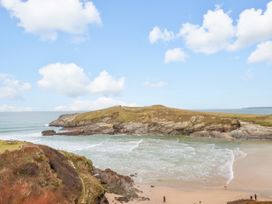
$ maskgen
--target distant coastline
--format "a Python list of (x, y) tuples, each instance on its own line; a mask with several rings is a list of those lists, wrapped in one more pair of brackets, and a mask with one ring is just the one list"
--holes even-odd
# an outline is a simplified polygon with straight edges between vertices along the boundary
[(272, 107), (244, 107), (246, 108), (241, 108), (244, 109), (272, 109)]

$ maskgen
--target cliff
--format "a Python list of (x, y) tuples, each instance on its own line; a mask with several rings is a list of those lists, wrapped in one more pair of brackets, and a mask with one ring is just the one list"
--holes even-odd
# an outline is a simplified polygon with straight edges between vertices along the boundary
[(230, 139), (237, 138), (245, 138), (272, 139), (272, 116), (231, 114), (217, 113), (209, 113), (176, 109), (158, 105), (145, 107), (126, 107), (118, 106), (96, 111), (74, 114), (60, 116), (58, 119), (50, 123), (50, 126), (62, 127), (63, 128), (60, 132), (48, 131), (42, 133), (45, 135), (81, 135), (104, 134), (122, 134), (135, 135), (139, 134), (144, 135), (150, 134), (161, 135), (183, 135), (203, 137), (207, 137), (226, 138)]
[(120, 175), (108, 169), (104, 171), (94, 167), (91, 161), (81, 156), (62, 151), (58, 151), (47, 146), (31, 144), (31, 143), (12, 141), (0, 141), (0, 204), (13, 204), (17, 203), (24, 204), (50, 204), (54, 203), (63, 204), (109, 204), (105, 196), (105, 192), (114, 193), (120, 195), (122, 200), (140, 199), (144, 199), (138, 196), (138, 191), (134, 186), (133, 180), (128, 177)]

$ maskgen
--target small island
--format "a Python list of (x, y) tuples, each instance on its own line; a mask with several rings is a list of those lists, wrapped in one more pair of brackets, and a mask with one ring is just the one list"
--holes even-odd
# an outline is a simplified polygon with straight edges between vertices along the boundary
[(43, 135), (51, 136), (54, 135), (83, 135), (104, 134), (108, 134), (112, 135), (116, 134), (137, 135), (184, 135), (192, 137), (208, 137), (230, 139), (272, 139), (272, 115), (266, 115), (241, 114), (219, 113), (215, 113), (192, 111), (166, 107), (161, 105), (152, 105), (154, 106), (142, 107), (133, 107), (117, 106), (105, 109), (82, 113), (61, 115), (58, 119), (50, 123), (50, 126), (57, 127), (61, 127), (61, 131), (47, 130), (43, 131)]

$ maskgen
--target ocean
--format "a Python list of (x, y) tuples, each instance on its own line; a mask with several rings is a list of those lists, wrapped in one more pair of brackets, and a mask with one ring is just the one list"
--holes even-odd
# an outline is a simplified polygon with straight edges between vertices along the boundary
[[(13, 113), (0, 113), (0, 139), (5, 140), (18, 140), (47, 145), (57, 149), (70, 151), (87, 157), (92, 160), (95, 166), (103, 169), (110, 168), (125, 175), (136, 174), (136, 182), (146, 184), (165, 183), (165, 184), (173, 182), (192, 183), (205, 186), (210, 185), (225, 185), (232, 181), (234, 176), (233, 167), (235, 161), (244, 158), (247, 154), (246, 149), (241, 142), (230, 142), (223, 140), (204, 138), (206, 139), (191, 138), (184, 136), (167, 137), (151, 135), (147, 136), (109, 135), (75, 136), (62, 136), (44, 137), (40, 135), (42, 130), (49, 129), (48, 124), (64, 112), (15, 112)], [(272, 114), (272, 109), (264, 110), (243, 109), (236, 112), (250, 113), (268, 114)], [(235, 112), (230, 110), (224, 112)], [(219, 110), (213, 110), (218, 112)]]

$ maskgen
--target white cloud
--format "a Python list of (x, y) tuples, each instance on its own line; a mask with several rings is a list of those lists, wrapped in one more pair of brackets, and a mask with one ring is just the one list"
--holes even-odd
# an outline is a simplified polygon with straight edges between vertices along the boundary
[(116, 79), (110, 75), (107, 71), (103, 71), (92, 81), (85, 72), (84, 69), (73, 63), (67, 64), (56, 63), (54, 64), (50, 64), (46, 66), (39, 69), (39, 72), (42, 77), (38, 82), (39, 87), (51, 90), (54, 90), (59, 93), (66, 96), (71, 97), (75, 97), (93, 93), (97, 94), (110, 95), (118, 94), (124, 87), (124, 78)]
[(181, 62), (185, 61), (187, 56), (184, 52), (184, 51), (179, 48), (173, 48), (175, 49), (170, 49), (166, 51), (164, 59), (165, 64), (166, 63), (177, 62)]
[(86, 94), (87, 90), (87, 88), (86, 88), (90, 82), (89, 77), (85, 74), (84, 70), (75, 64), (71, 63), (69, 64), (65, 64), (57, 63), (55, 64), (50, 64), (46, 66), (39, 69), (39, 72), (42, 77), (42, 79), (38, 81), (38, 85), (42, 88), (48, 89), (55, 90), (59, 93), (67, 96), (72, 97), (80, 96)]
[(129, 104), (124, 102), (120, 100), (118, 100), (108, 97), (102, 97), (93, 101), (87, 100), (76, 100), (70, 104), (56, 107), (55, 110), (60, 111), (78, 111), (95, 110), (105, 108), (117, 105), (128, 106), (136, 106), (136, 104)]
[(11, 76), (3, 74), (0, 74), (0, 98), (7, 99), (15, 99), (22, 98), (22, 94), (26, 92), (27, 91), (31, 90), (31, 86), (30, 84), (26, 82), (22, 82), (12, 78)]
[(262, 43), (258, 45), (256, 50), (252, 52), (248, 58), (248, 63), (252, 63), (265, 62), (272, 63), (272, 41), (268, 41), (263, 43)]
[(169, 31), (166, 29), (163, 30), (163, 31), (157, 26), (155, 26), (149, 34), (149, 39), (150, 43), (154, 44), (155, 43), (160, 40), (165, 41), (169, 41), (175, 38), (175, 34), (171, 31)]
[(205, 14), (203, 18), (203, 22), (201, 26), (188, 23), (183, 24), (179, 34), (184, 39), (187, 46), (195, 52), (198, 52), (207, 54), (211, 54), (227, 48), (231, 39), (234, 34), (234, 28), (232, 19), (222, 9), (216, 8), (214, 11), (210, 10)]
[(144, 84), (144, 86), (151, 88), (161, 88), (166, 86), (169, 84), (167, 82), (163, 81), (154, 82), (146, 81)]
[(186, 23), (183, 24), (178, 34), (176, 34), (166, 29), (162, 32), (159, 27), (154, 27), (152, 31), (149, 34), (150, 43), (154, 43), (160, 40), (167, 41), (181, 37), (185, 42), (186, 46), (197, 53), (212, 54), (223, 50), (234, 51), (254, 44), (261, 43), (256, 50), (247, 60), (251, 63), (258, 61), (270, 61), (270, 57), (269, 53), (264, 53), (259, 49), (269, 49), (269, 47), (264, 48), (264, 42), (267, 41), (272, 40), (272, 1), (269, 1), (265, 10), (253, 8), (243, 10), (240, 14), (235, 25), (233, 20), (229, 14), (225, 12), (218, 6), (213, 10), (208, 10), (207, 12), (203, 17), (203, 21), (201, 25)]
[(21, 112), (28, 111), (32, 111), (32, 108), (30, 107), (19, 107), (3, 104), (5, 105), (0, 105), (0, 112)]
[(67, 33), (78, 36), (84, 35), (87, 30), (89, 24), (100, 24), (101, 22), (100, 15), (94, 4), (88, 0), (83, 1), (79, 0), (30, 0), (26, 1), (22, 0), (1, 0), (0, 4), (9, 11), (12, 17), (16, 17), (19, 21), (18, 26), (22, 27), (26, 32), (32, 33), (39, 36), (44, 39), (55, 40), (57, 37), (59, 32)]
[(125, 78), (123, 77), (119, 79), (116, 79), (111, 76), (108, 72), (104, 70), (92, 81), (89, 87), (91, 92), (94, 93), (101, 93), (105, 95), (108, 95), (117, 94), (124, 89)]
[(230, 47), (231, 50), (235, 50), (252, 44), (261, 42), (272, 38), (272, 1), (267, 4), (267, 7), (265, 11), (263, 11), (260, 9), (255, 9), (253, 8), (244, 10), (240, 15), (238, 21), (236, 31), (237, 29), (236, 36), (236, 41)]

